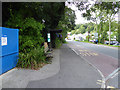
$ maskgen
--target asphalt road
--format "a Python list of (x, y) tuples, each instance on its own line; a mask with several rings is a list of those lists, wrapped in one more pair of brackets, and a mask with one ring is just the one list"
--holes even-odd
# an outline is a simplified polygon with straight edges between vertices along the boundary
[(87, 60), (95, 66), (102, 72), (105, 77), (106, 77), (110, 74), (115, 70), (118, 68), (118, 49), (112, 48), (101, 46), (94, 44), (87, 43), (74, 41), (69, 41), (69, 44), (68, 44), (70, 48), (74, 49), (74, 51), (80, 55), (82, 57)]
[(98, 83), (102, 78), (98, 71), (89, 64), (82, 58), (78, 55), (70, 48), (69, 48), (67, 44), (65, 44), (61, 47), (60, 52), (60, 69), (59, 73), (58, 73), (55, 75), (51, 77), (41, 80), (30, 81), (27, 86), (27, 88), (100, 88), (102, 84)]
[(114, 75), (116, 74), (115, 72), (120, 69), (117, 68), (119, 68), (119, 63), (120, 65), (119, 61), (120, 61), (119, 55), (120, 51), (119, 51), (120, 49), (117, 48), (100, 45), (88, 43), (73, 41), (69, 41), (68, 44), (69, 42), (68, 46), (75, 51), (75, 53), (81, 57), (85, 60), (87, 61), (100, 71), (104, 77), (107, 85), (108, 85), (108, 88), (111, 84), (112, 86), (113, 87), (118, 88), (118, 86), (120, 83), (118, 83), (118, 76), (120, 75)]
[(71, 43), (75, 43), (74, 44), (83, 46), (88, 49), (91, 50), (95, 51), (96, 52), (104, 54), (110, 56), (117, 59), (116, 60), (118, 59), (118, 52), (120, 52), (120, 49), (119, 51), (117, 47), (113, 48), (115, 47), (111, 48), (113, 47), (109, 47), (101, 45), (94, 44), (81, 42), (73, 41), (71, 41)]

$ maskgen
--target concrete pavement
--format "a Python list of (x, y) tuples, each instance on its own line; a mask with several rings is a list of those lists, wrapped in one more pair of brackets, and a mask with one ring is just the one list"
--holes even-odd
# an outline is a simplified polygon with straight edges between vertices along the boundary
[(0, 88), (26, 88), (26, 87), (28, 83), (29, 82), (33, 80), (39, 80), (47, 78), (52, 76), (58, 73), (60, 69), (59, 59), (60, 59), (59, 55), (60, 53), (59, 49), (55, 50), (54, 50), (53, 54), (54, 58), (52, 60), (52, 64), (48, 64), (44, 66), (44, 67), (39, 70), (35, 70), (23, 69), (16, 69), (16, 68), (11, 70), (4, 74), (0, 76), (0, 80), (2, 80), (2, 87)]
[(0, 76), (0, 79), (2, 79), (2, 88), (99, 88), (101, 87), (101, 83), (97, 82), (102, 80), (102, 78), (98, 71), (89, 64), (79, 56), (75, 53), (65, 44), (60, 48), (62, 49), (58, 50), (55, 50), (53, 54), (54, 56), (53, 61), (52, 59), (52, 64), (45, 65), (44, 67), (39, 70), (35, 71), (37, 70), (19, 69), (14, 69)]
[(94, 68), (90, 65), (84, 60), (70, 49), (65, 43), (61, 48), (60, 57), (60, 69), (59, 73), (58, 73), (55, 75), (46, 79), (30, 81), (27, 86), (27, 88), (100, 88), (101, 86), (102, 85), (98, 83), (102, 78), (96, 69)]

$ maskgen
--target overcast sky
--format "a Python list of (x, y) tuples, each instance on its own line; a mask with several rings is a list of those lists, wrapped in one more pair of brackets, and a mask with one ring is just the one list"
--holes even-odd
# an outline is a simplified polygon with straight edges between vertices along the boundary
[(84, 18), (83, 18), (81, 14), (83, 13), (79, 11), (75, 5), (70, 6), (70, 8), (74, 10), (75, 10), (76, 17), (75, 24), (79, 24), (88, 23), (88, 21)]

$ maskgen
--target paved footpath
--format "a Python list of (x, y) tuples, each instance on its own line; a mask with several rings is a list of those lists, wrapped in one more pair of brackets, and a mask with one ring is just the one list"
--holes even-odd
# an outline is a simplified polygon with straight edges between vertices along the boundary
[(60, 52), (60, 70), (56, 75), (49, 77), (45, 79), (39, 80), (34, 80), (29, 82), (26, 88), (100, 88), (101, 86), (102, 85), (98, 83), (102, 78), (97, 70), (94, 68), (79, 56), (74, 52), (65, 44), (61, 47)]
[(41, 80), (52, 76), (58, 73), (60, 69), (59, 58), (60, 51), (61, 50), (58, 49), (54, 50), (53, 54), (54, 58), (52, 59), (52, 63), (50, 64), (45, 65), (45, 66), (38, 70), (21, 69), (19, 69), (15, 68), (0, 76), (0, 80), (2, 80), (0, 84), (0, 89), (3, 88), (26, 88), (28, 83), (31, 81), (36, 80)]

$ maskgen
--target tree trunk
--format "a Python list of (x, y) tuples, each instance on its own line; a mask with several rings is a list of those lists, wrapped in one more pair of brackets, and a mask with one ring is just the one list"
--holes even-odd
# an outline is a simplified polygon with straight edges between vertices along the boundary
[(98, 30), (97, 25), (97, 19), (96, 22), (96, 34), (97, 32), (97, 28)]
[[(97, 25), (97, 19), (96, 22), (96, 34), (98, 30)], [(96, 39), (98, 39), (98, 35), (97, 34)]]
[(99, 31), (98, 40), (100, 44), (100, 40), (101, 30), (101, 22), (100, 24), (100, 25)]
[(89, 41), (89, 29), (90, 27), (88, 25), (88, 43)]
[(111, 22), (109, 18), (109, 44), (110, 46), (111, 38)]

